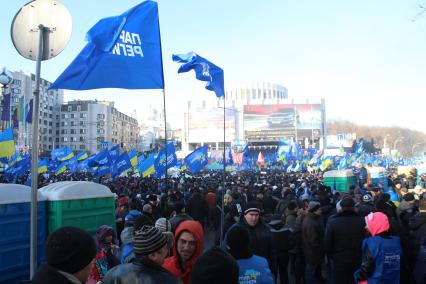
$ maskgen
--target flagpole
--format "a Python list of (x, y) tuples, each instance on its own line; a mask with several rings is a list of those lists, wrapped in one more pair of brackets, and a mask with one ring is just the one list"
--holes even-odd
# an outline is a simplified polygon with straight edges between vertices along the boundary
[(225, 129), (226, 124), (225, 121), (226, 116), (225, 99), (225, 95), (224, 93), (223, 100), (223, 149), (223, 164), (222, 183), (221, 204), (221, 218), (220, 239), (220, 247), (223, 247), (223, 233), (224, 227), (224, 203), (225, 185), (226, 164), (225, 145), (226, 142), (225, 135), (226, 134)]
[[(160, 57), (162, 70), (163, 90), (163, 105), (164, 113), (164, 132), (165, 138), (164, 136), (165, 150), (165, 164), (166, 168), (165, 173), (165, 193), (167, 193), (167, 188), (168, 176), (167, 172), (168, 166), (168, 159), (167, 138), (167, 129), (166, 108), (166, 101), (165, 86), (164, 71), (163, 64), (162, 51), (161, 34), (159, 18), (159, 13), (157, 10), (158, 20), (159, 36), (160, 42), (160, 52), (161, 56)], [(157, 8), (158, 10), (158, 5)]]

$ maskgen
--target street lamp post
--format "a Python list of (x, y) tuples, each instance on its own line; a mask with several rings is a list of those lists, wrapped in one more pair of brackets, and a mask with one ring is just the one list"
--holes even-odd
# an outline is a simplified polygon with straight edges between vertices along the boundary
[[(13, 78), (12, 73), (4, 68), (0, 74), (0, 83), (2, 86), (2, 92), (3, 98), (4, 98), (6, 94), (6, 90), (9, 84), (10, 84), (13, 82)], [(9, 120), (8, 118), (9, 124), (9, 128), (11, 125), (11, 109), (12, 99), (10, 96), (9, 103)], [(2, 111), (4, 112), (5, 111), (4, 106), (5, 108), (4, 104), (3, 107)], [(2, 127), (2, 131), (3, 130), (7, 127)]]

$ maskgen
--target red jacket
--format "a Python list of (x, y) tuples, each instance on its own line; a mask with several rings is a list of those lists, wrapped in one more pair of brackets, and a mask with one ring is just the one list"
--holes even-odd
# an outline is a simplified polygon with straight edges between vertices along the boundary
[[(163, 267), (178, 278), (181, 279), (184, 284), (189, 284), (190, 276), (194, 264), (197, 259), (202, 253), (204, 235), (202, 225), (197, 221), (188, 220), (181, 223), (176, 230), (174, 242), (173, 255), (165, 260)], [(180, 266), (177, 251), (177, 242), (181, 233), (186, 231), (194, 235), (197, 241), (197, 247), (195, 252), (191, 259), (187, 261), (186, 265), (186, 269), (184, 271)]]

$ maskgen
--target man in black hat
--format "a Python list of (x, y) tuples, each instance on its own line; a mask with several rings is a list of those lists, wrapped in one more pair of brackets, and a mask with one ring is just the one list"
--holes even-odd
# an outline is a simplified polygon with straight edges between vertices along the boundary
[(154, 283), (177, 284), (181, 282), (161, 266), (168, 254), (167, 239), (165, 235), (157, 228), (145, 225), (134, 237), (134, 249), (135, 259), (133, 263), (119, 265), (110, 270), (104, 277), (102, 284), (132, 283), (136, 284), (149, 283)]
[(230, 228), (227, 233), (235, 226), (239, 225), (245, 227), (248, 231), (250, 235), (250, 247), (255, 255), (261, 256), (267, 259), (269, 266), (272, 272), (275, 266), (273, 261), (274, 259), (272, 241), (272, 235), (268, 226), (263, 220), (260, 216), (260, 208), (257, 202), (253, 201), (247, 202), (247, 204), (239, 221)]
[(94, 239), (86, 232), (78, 228), (72, 227), (63, 227), (51, 233), (47, 240), (46, 247), (46, 263), (41, 266), (35, 274), (31, 283), (36, 284), (76, 284), (85, 283), (91, 271), (96, 253), (96, 247)]
[(353, 283), (353, 274), (357, 268), (359, 268), (362, 257), (362, 241), (365, 235), (365, 224), (364, 219), (355, 212), (355, 202), (350, 196), (346, 196), (340, 201), (341, 211), (328, 221), (324, 238), (325, 251), (332, 261), (332, 274), (336, 283)]

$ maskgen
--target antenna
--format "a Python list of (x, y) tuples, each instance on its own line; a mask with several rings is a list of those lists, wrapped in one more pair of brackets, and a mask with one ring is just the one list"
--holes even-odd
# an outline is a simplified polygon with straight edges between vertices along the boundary
[(30, 241), (30, 279), (34, 276), (37, 264), (37, 219), (38, 163), (39, 111), (39, 101), (41, 61), (47, 60), (56, 56), (66, 47), (71, 36), (72, 20), (68, 10), (59, 1), (49, 0), (34, 0), (23, 6), (17, 13), (12, 21), (11, 32), (12, 41), (19, 54), (25, 58), (36, 61), (36, 83), (34, 92), (33, 107), (33, 131), (31, 181), (31, 224), (30, 228), (31, 232)]

